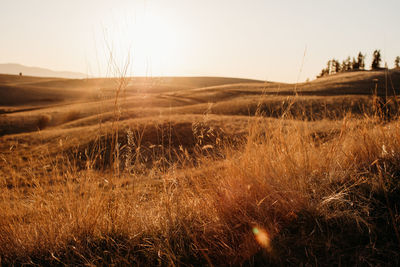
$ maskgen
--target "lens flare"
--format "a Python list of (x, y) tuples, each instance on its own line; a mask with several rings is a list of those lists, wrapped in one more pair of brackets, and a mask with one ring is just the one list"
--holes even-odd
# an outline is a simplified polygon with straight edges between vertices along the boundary
[(269, 235), (266, 230), (263, 229), (258, 227), (253, 227), (252, 231), (258, 244), (269, 251), (271, 250), (271, 241)]

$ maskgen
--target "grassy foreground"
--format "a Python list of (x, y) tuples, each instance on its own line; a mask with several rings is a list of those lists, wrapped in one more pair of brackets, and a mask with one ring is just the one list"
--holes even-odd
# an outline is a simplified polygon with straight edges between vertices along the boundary
[[(119, 171), (96, 169), (96, 156), (86, 157), (82, 168), (79, 156), (68, 157), (61, 148), (59, 154), (43, 153), (42, 157), (27, 157), (28, 165), (21, 165), (14, 161), (9, 164), (9, 179), (2, 180), (0, 198), (0, 264), (65, 265), (101, 265), (105, 264), (128, 265), (302, 265), (400, 265), (399, 211), (400, 181), (400, 122), (396, 120), (386, 124), (375, 118), (356, 119), (348, 116), (337, 122), (321, 120), (315, 123), (282, 119), (268, 120), (258, 117), (249, 123), (247, 133), (234, 142), (222, 141), (217, 137), (205, 144), (205, 133), (194, 128), (196, 145), (192, 152), (182, 149), (165, 151), (154, 158), (150, 166), (140, 155), (140, 131), (136, 129), (119, 133), (126, 135), (125, 154), (112, 161), (119, 160)], [(33, 166), (41, 166), (45, 171), (36, 173)]]
[(283, 84), (228, 78), (181, 78), (121, 80), (117, 90), (113, 79), (78, 80), (1, 76), (2, 97), (0, 114), (0, 265), (71, 265), (254, 266), (345, 265), (400, 266), (400, 125), (396, 89), (400, 84), (400, 71), (393, 70), (388, 77), (386, 72), (350, 72), (297, 85)]

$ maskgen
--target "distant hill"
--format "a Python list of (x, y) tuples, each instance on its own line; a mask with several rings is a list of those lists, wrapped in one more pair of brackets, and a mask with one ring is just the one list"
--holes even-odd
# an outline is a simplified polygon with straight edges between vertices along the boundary
[(51, 77), (68, 78), (73, 78), (77, 79), (82, 78), (86, 78), (87, 76), (86, 74), (77, 72), (61, 71), (54, 71), (49, 69), (37, 67), (24, 66), (24, 65), (12, 63), (8, 63), (4, 64), (0, 64), (0, 73), (3, 74), (10, 74), (17, 75), (20, 73), (27, 76)]

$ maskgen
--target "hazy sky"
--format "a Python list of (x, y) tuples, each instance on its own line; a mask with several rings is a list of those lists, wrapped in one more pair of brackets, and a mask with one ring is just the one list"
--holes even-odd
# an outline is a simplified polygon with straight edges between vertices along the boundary
[(121, 66), (130, 58), (130, 75), (204, 75), (242, 77), (291, 82), (302, 81), (308, 78), (313, 79), (332, 56), (340, 60), (355, 55), (360, 51), (367, 54), (367, 67), (374, 49), (381, 49), (384, 60), (392, 67), (395, 56), (400, 55), (400, 0), (377, 1), (373, 0), (339, 0), (335, 1), (305, 0), (278, 1), (272, 0), (93, 0), (0, 0), (0, 63), (10, 62), (61, 70), (79, 71), (93, 75), (107, 75), (108, 50), (114, 53), (116, 63)]

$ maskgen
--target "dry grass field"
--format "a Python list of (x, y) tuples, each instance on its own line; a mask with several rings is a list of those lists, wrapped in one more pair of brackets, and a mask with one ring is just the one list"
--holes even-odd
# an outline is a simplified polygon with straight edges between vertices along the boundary
[(266, 266), (323, 266), (327, 265), (400, 266), (400, 126), (397, 95), (400, 90), (400, 70), (349, 72), (330, 76), (299, 84), (278, 83), (244, 79), (209, 77), (170, 77), (107, 79), (63, 79), (0, 75), (0, 265), (67, 265)]

